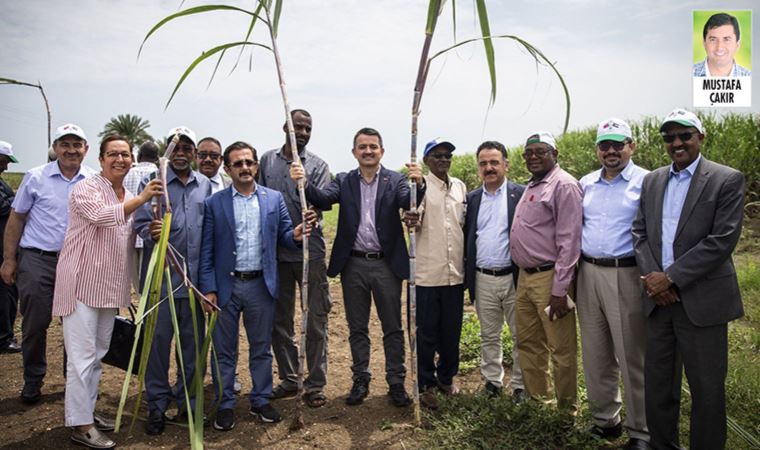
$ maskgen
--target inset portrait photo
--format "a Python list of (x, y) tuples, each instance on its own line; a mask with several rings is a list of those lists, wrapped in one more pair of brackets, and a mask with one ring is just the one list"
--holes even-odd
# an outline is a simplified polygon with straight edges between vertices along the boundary
[(693, 12), (693, 77), (751, 77), (751, 67), (752, 19), (750, 10), (716, 11), (710, 11), (699, 10)]

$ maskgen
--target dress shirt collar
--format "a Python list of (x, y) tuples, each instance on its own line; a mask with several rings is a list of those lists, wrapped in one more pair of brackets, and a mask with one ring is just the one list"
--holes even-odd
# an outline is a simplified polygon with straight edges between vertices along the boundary
[[(736, 62), (734, 59), (732, 66), (731, 73), (727, 76), (731, 77), (735, 77), (739, 76), (737, 72), (737, 67)], [(709, 66), (706, 57), (703, 63), (704, 65), (704, 75), (707, 77), (712, 77), (712, 76), (709, 70)]]
[(257, 185), (254, 181), (254, 185), (253, 190), (251, 194), (247, 196), (241, 193), (232, 185), (231, 186), (233, 198), (237, 196), (247, 199), (254, 195), (257, 195)]
[(217, 185), (223, 185), (223, 179), (221, 174), (221, 170), (219, 170), (215, 175), (209, 178), (209, 180), (213, 183)]
[(552, 169), (548, 172), (540, 179), (535, 179), (535, 177), (532, 177), (529, 182), (529, 186), (534, 186), (541, 183), (548, 183), (552, 181), (556, 177), (559, 172), (560, 168), (558, 161)]
[(442, 190), (447, 190), (450, 186), (450, 176), (448, 183), (435, 175), (429, 172), (429, 176), (425, 177), (426, 178), (426, 182), (431, 184), (435, 188)]
[[(48, 177), (52, 177), (57, 175), (65, 179), (67, 179), (63, 174), (60, 169), (59, 165), (57, 161), (53, 161), (47, 165), (47, 167), (43, 170)], [(80, 167), (76, 174), (70, 180), (75, 180), (81, 177), (85, 176), (88, 170), (84, 165), (80, 165)]]
[(609, 181), (604, 177), (605, 169), (604, 167), (599, 170), (597, 182), (605, 182), (610, 183), (614, 182), (619, 178), (621, 178), (627, 182), (631, 180), (635, 166), (632, 160), (630, 160), (626, 166), (616, 177)]
[[(689, 172), (689, 176), (693, 176), (700, 161), (702, 157), (701, 152), (698, 157), (688, 166), (684, 170)], [(675, 165), (671, 163), (670, 170), (670, 176), (680, 176), (680, 173), (683, 173), (683, 170), (679, 171), (675, 170)]]
[[(176, 180), (181, 183), (181, 181), (171, 166), (167, 164), (167, 185)], [(190, 173), (186, 185), (188, 185), (193, 182), (197, 183), (196, 176), (196, 171), (190, 169)]]
[(361, 169), (357, 167), (357, 173), (361, 182), (367, 185), (370, 185), (376, 182), (378, 178), (379, 173), (382, 169), (382, 165), (379, 165), (377, 170), (373, 176), (371, 181), (367, 182), (362, 175)]
[(497, 196), (501, 195), (504, 191), (506, 187), (507, 183), (507, 181), (506, 176), (501, 186), (492, 194), (486, 189), (485, 184), (483, 186), (483, 194), (489, 196)]

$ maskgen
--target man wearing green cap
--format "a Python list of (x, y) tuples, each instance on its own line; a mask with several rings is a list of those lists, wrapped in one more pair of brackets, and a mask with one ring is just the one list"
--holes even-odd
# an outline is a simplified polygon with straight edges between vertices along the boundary
[(721, 449), (725, 447), (727, 425), (726, 418), (725, 385), (728, 361), (727, 323), (744, 315), (736, 273), (731, 256), (740, 236), (744, 202), (744, 177), (741, 172), (708, 160), (699, 152), (706, 136), (701, 121), (694, 113), (678, 108), (666, 117), (660, 129), (665, 147), (674, 164), (657, 169), (644, 178), (638, 212), (632, 227), (635, 254), (644, 285), (643, 306), (646, 318), (645, 395), (646, 414), (652, 445), (655, 449), (679, 448), (679, 421), (682, 366), (685, 370), (691, 392), (690, 449)]
[[(580, 183), (584, 192), (583, 205), (582, 251), (577, 280), (577, 305), (581, 336), (583, 362), (589, 405), (593, 415), (593, 424), (589, 432), (611, 440), (621, 436), (624, 425), (630, 436), (626, 449), (647, 449), (649, 440), (644, 405), (644, 373), (645, 321), (640, 300), (642, 289), (633, 249), (631, 224), (637, 212), (642, 181), (648, 171), (635, 165), (630, 159), (636, 148), (629, 125), (620, 119), (611, 118), (599, 123), (596, 142), (596, 156), (603, 167), (581, 178)], [(621, 423), (621, 398), (619, 386), (621, 374), (625, 390), (625, 421)]]

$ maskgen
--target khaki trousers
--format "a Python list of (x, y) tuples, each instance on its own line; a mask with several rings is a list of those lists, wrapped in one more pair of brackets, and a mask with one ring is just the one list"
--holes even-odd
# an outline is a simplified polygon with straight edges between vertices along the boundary
[(626, 416), (623, 424), (631, 437), (649, 441), (649, 435), (646, 421), (644, 387), (644, 366), (646, 343), (645, 319), (641, 297), (643, 286), (639, 279), (638, 267), (615, 268), (598, 266), (587, 262), (581, 262), (578, 278), (577, 305), (582, 347), (583, 364), (589, 404), (596, 426), (611, 427), (620, 423), (621, 397), (619, 383), (621, 374), (624, 383)]
[[(551, 399), (556, 392), (559, 407), (577, 410), (577, 352), (575, 318), (574, 310), (562, 318), (551, 321), (544, 310), (549, 304), (554, 270), (530, 274), (521, 269), (519, 274), (516, 304), (516, 313), (517, 341), (525, 388), (533, 398)], [(554, 389), (554, 393), (549, 381), (549, 358), (552, 362)]]

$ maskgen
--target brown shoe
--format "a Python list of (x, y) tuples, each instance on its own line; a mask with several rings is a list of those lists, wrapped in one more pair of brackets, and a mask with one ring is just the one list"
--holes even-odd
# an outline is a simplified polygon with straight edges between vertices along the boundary
[(453, 383), (449, 385), (441, 384), (443, 383), (438, 383), (438, 389), (443, 393), (448, 396), (456, 395), (460, 393), (460, 389), (457, 385)]
[(421, 393), (419, 398), (421, 406), (431, 411), (436, 411), (439, 407), (434, 388), (429, 388)]

